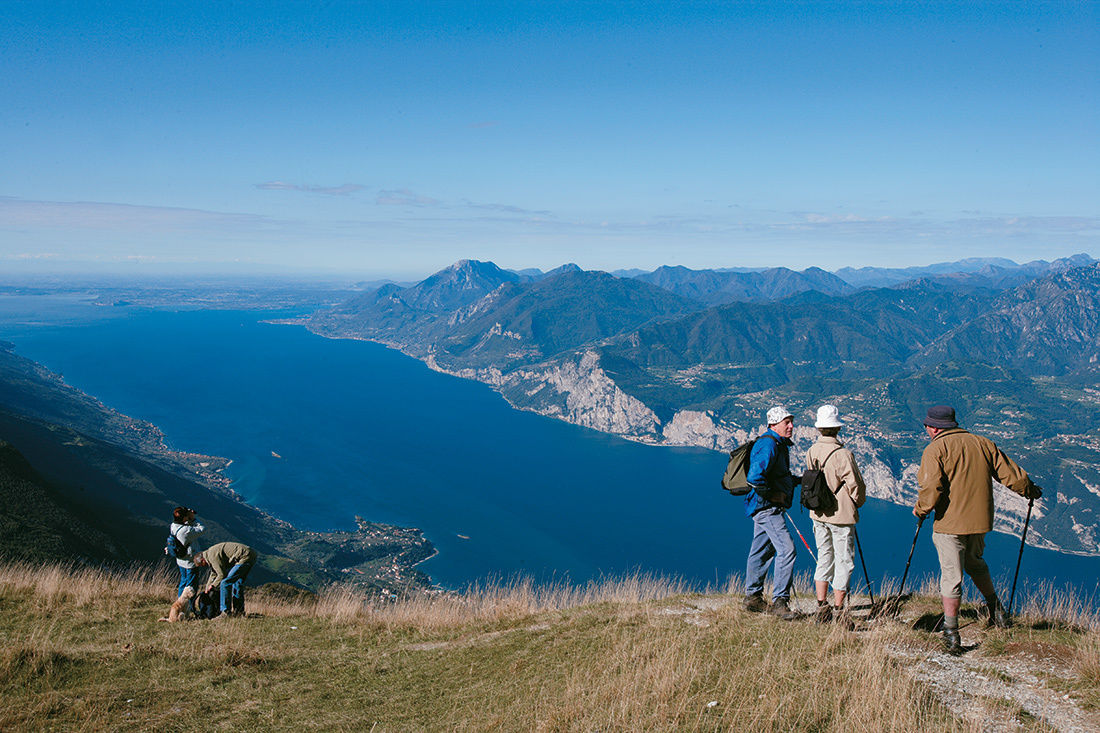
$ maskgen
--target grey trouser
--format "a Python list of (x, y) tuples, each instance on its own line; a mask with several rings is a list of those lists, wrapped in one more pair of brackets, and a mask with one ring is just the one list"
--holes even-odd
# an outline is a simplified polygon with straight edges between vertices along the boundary
[(958, 535), (943, 534), (933, 532), (933, 543), (937, 552), (941, 569), (940, 587), (942, 596), (948, 598), (961, 598), (961, 591), (963, 570), (969, 575), (976, 585), (980, 585), (984, 579), (991, 583), (988, 567), (982, 556), (984, 551), (984, 534)]

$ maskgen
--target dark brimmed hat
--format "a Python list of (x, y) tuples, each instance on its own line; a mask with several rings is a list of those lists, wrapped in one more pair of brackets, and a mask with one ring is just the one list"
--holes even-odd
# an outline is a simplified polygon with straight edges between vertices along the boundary
[(928, 409), (923, 424), (929, 427), (944, 429), (957, 428), (958, 424), (956, 421), (955, 411), (952, 407), (944, 405), (936, 405)]

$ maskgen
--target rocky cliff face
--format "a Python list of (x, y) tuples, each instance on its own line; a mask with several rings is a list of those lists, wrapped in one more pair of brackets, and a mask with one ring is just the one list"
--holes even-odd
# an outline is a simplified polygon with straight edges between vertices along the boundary
[(659, 433), (660, 421), (655, 413), (638, 400), (623, 392), (599, 366), (599, 356), (594, 352), (588, 351), (557, 363), (512, 371), (506, 374), (494, 367), (479, 369), (446, 369), (433, 357), (424, 360), (431, 368), (464, 378), (473, 379), (493, 386), (515, 407), (630, 439), (654, 443)]
[(711, 411), (679, 410), (664, 427), (661, 433), (662, 443), (672, 446), (695, 446), (721, 451), (728, 451), (747, 440), (749, 434), (744, 430), (726, 425)]

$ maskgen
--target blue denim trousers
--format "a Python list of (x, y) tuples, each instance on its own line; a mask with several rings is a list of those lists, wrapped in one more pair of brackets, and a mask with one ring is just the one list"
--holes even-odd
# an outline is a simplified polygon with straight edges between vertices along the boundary
[(796, 554), (793, 539), (785, 523), (784, 510), (774, 507), (759, 511), (752, 516), (754, 533), (747, 561), (745, 594), (750, 595), (762, 592), (768, 567), (774, 557), (775, 562), (773, 578), (773, 600), (785, 599), (789, 600)]
[(181, 595), (186, 587), (192, 587), (197, 593), (197, 574), (195, 568), (189, 568), (178, 566), (180, 577), (178, 585), (177, 596)]
[(244, 614), (243, 583), (252, 567), (252, 563), (242, 563), (233, 566), (221, 584), (220, 593), (220, 609), (222, 613), (229, 613)]

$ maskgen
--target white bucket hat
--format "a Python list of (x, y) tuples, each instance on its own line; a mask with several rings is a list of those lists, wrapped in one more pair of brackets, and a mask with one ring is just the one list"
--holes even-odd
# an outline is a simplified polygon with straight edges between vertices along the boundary
[(816, 420), (814, 424), (815, 428), (837, 428), (842, 427), (844, 423), (839, 417), (838, 409), (835, 405), (827, 404), (818, 408)]
[(768, 410), (766, 417), (767, 423), (769, 425), (773, 425), (781, 422), (788, 417), (794, 417), (785, 407), (779, 406), (774, 406)]

